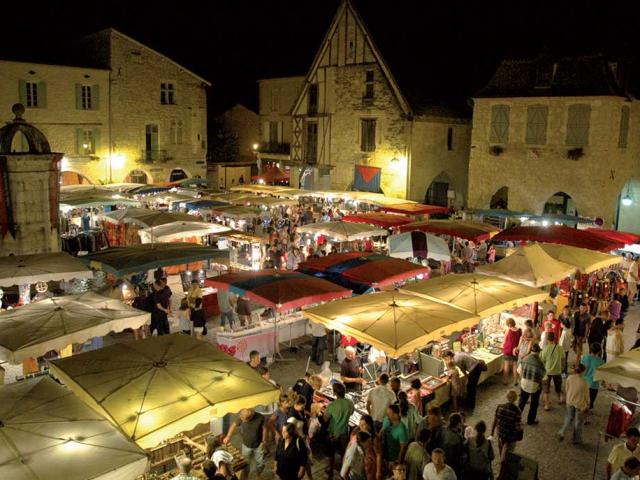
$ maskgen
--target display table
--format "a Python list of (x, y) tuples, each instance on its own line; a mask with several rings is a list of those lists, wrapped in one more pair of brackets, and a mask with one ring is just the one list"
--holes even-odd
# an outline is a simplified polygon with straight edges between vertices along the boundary
[[(260, 352), (261, 356), (270, 359), (275, 355), (275, 328), (273, 320), (263, 320), (255, 327), (234, 332), (217, 332), (216, 338), (218, 346), (224, 351), (243, 361), (249, 361), (249, 353), (254, 350)], [(278, 342), (283, 343), (306, 335), (308, 320), (303, 317), (301, 313), (295, 313), (278, 319)]]

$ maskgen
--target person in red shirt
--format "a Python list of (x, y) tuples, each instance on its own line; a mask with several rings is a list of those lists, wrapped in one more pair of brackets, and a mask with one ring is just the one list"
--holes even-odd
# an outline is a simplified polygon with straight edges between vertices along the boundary
[(344, 334), (343, 334), (340, 341), (340, 345), (345, 348), (350, 346), (353, 347), (358, 344), (358, 340), (354, 337)]
[[(542, 326), (542, 331), (552, 331), (556, 339), (560, 338), (561, 329), (561, 325), (559, 321), (555, 317), (554, 311), (548, 311)], [(551, 328), (548, 327), (548, 324), (551, 324)]]

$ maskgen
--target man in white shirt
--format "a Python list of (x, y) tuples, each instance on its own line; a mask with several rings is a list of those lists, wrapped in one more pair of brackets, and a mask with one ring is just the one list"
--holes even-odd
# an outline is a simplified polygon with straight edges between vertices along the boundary
[(616, 472), (611, 476), (611, 480), (636, 480), (640, 472), (640, 461), (634, 457), (630, 457), (625, 461), (623, 466)]
[(640, 460), (640, 432), (636, 427), (631, 427), (624, 433), (627, 439), (625, 443), (621, 443), (613, 447), (607, 459), (606, 472), (605, 479), (608, 480), (612, 478), (612, 474), (622, 468), (625, 462), (630, 456)]
[(440, 448), (435, 448), (431, 454), (431, 462), (425, 466), (423, 473), (423, 480), (457, 480), (457, 477), (453, 469), (445, 463), (445, 452)]
[(388, 374), (384, 373), (379, 376), (377, 382), (377, 386), (370, 391), (368, 395), (366, 404), (367, 410), (377, 424), (380, 426), (386, 413), (386, 409), (396, 401), (395, 395), (388, 386), (389, 378)]

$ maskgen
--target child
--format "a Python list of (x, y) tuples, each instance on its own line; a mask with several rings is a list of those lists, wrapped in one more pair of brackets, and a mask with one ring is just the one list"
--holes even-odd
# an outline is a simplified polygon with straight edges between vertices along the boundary
[(187, 297), (186, 297), (181, 300), (181, 303), (179, 309), (177, 313), (178, 323), (178, 329), (183, 333), (189, 335), (191, 334), (191, 329), (190, 310)]

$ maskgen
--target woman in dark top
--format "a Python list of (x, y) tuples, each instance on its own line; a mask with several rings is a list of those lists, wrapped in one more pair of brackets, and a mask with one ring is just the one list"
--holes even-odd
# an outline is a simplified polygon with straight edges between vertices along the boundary
[(200, 339), (203, 337), (206, 324), (206, 319), (204, 310), (202, 308), (202, 298), (197, 297), (199, 298), (195, 298), (195, 308), (191, 309), (191, 320), (193, 324), (193, 331), (196, 338)]
[(278, 443), (275, 456), (275, 460), (273, 470), (281, 480), (299, 480), (303, 478), (305, 474), (305, 467), (307, 463), (307, 457), (308, 453), (304, 441), (298, 437), (295, 425), (291, 423), (287, 423), (282, 430), (282, 437)]

